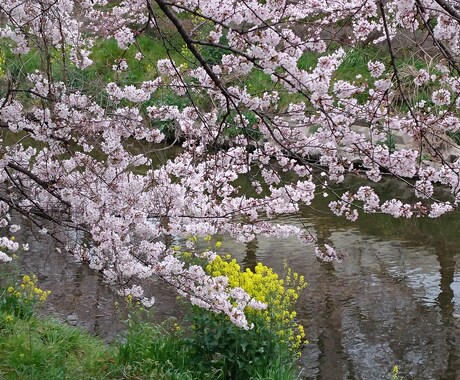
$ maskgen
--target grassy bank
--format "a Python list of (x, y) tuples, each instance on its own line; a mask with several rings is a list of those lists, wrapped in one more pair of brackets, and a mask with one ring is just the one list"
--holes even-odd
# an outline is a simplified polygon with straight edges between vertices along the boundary
[[(216, 380), (237, 378), (227, 374), (217, 361), (211, 362), (200, 361), (190, 339), (177, 324), (161, 325), (154, 325), (142, 322), (130, 323), (127, 332), (117, 341), (109, 343), (79, 328), (70, 326), (54, 319), (35, 316), (19, 317), (4, 311), (0, 312), (0, 379), (9, 380), (29, 379), (34, 380), (53, 380), (139, 379)], [(296, 378), (295, 366), (288, 366), (284, 363), (268, 363), (269, 371), (263, 374), (253, 373), (247, 379), (287, 380)]]
[[(0, 379), (9, 380), (116, 379), (239, 380), (293, 380), (298, 378), (297, 360), (300, 354), (300, 349), (306, 342), (303, 327), (297, 320), (294, 307), (300, 291), (306, 286), (304, 278), (286, 268), (285, 278), (281, 278), (270, 268), (259, 263), (254, 270), (244, 270), (229, 256), (217, 256), (212, 262), (203, 262), (206, 272), (212, 276), (227, 275), (230, 287), (241, 287), (253, 298), (266, 304), (266, 308), (262, 309), (247, 307), (245, 311), (251, 329), (245, 330), (232, 323), (228, 317), (195, 306), (185, 305), (187, 317), (184, 321), (167, 321), (160, 325), (145, 322), (145, 310), (129, 296), (125, 300), (124, 306), (129, 313), (125, 331), (120, 331), (117, 339), (109, 343), (81, 329), (70, 326), (57, 320), (38, 316), (36, 310), (46, 299), (50, 292), (39, 288), (37, 276), (19, 275), (13, 261), (3, 267), (4, 275), (0, 277)], [(176, 255), (186, 257), (196, 256), (189, 252), (184, 252), (177, 247)], [(189, 259), (194, 263), (199, 259)]]
[(110, 374), (109, 367), (112, 371), (116, 368), (114, 360), (116, 352), (113, 347), (108, 346), (101, 340), (73, 327), (65, 325), (50, 319), (40, 319), (34, 316), (29, 318), (19, 318), (4, 312), (0, 312), (0, 350), (2, 354), (0, 358), (0, 378), (5, 379), (92, 379), (115, 378), (106, 375)]
[(222, 377), (217, 373), (209, 374), (193, 370), (194, 364), (190, 359), (190, 353), (183, 339), (178, 339), (178, 336), (162, 327), (139, 322), (132, 325), (126, 335), (120, 342), (108, 343), (78, 328), (66, 325), (56, 320), (39, 318), (35, 316), (24, 318), (13, 317), (7, 313), (0, 311), (0, 378), (5, 380), (32, 379), (36, 380), (45, 379), (49, 380), (78, 379), (179, 379), (218, 379)]

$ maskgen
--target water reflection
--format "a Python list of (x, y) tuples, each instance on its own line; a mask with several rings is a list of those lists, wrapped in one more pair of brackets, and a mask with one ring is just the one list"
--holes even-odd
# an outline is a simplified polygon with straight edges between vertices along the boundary
[(317, 345), (319, 350), (318, 361), (318, 370), (316, 374), (316, 378), (328, 379), (335, 378), (349, 378), (348, 374), (354, 373), (353, 366), (353, 362), (348, 355), (342, 341), (342, 321), (344, 317), (340, 303), (342, 301), (335, 296), (336, 289), (334, 289), (334, 266), (330, 263), (320, 263), (320, 271), (326, 282), (333, 286), (326, 286), (324, 297), (323, 310), (319, 318), (325, 322), (317, 338)]
[(451, 380), (458, 379), (456, 371), (460, 369), (460, 353), (457, 349), (460, 345), (460, 329), (456, 329), (455, 322), (454, 305), (454, 290), (452, 286), (454, 282), (456, 262), (452, 251), (445, 252), (440, 246), (436, 251), (437, 259), (440, 265), (440, 292), (436, 300), (441, 314), (442, 322), (447, 331), (446, 341), (447, 347), (447, 365), (446, 369), (443, 373), (441, 378)]
[(257, 252), (259, 247), (258, 244), (258, 238), (255, 238), (255, 239), (245, 244), (245, 254), (243, 259), (242, 262), (243, 269), (249, 269), (254, 270), (257, 263)]
[(38, 275), (40, 286), (47, 290), (51, 290), (51, 294), (45, 304), (45, 308), (41, 312), (47, 315), (52, 315), (73, 325), (77, 324), (98, 335), (112, 339), (123, 327), (121, 321), (124, 317), (119, 314), (115, 306), (116, 295), (104, 284), (100, 274), (90, 269), (85, 265), (75, 262), (72, 258), (57, 251), (55, 243), (51, 238), (41, 236), (36, 239), (31, 236), (32, 228), (24, 222), (23, 227), (18, 234), (18, 239), (28, 241), (31, 249), (20, 257), (21, 272), (25, 273), (34, 273)]

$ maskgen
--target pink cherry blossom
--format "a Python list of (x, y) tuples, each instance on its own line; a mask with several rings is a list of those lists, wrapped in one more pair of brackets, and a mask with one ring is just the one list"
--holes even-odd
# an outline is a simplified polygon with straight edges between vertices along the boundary
[[(264, 308), (239, 288), (231, 289), (225, 277), (211, 277), (199, 266), (190, 264), (172, 247), (179, 241), (199, 260), (212, 260), (216, 253), (208, 249), (200, 251), (197, 242), (189, 239), (220, 233), (245, 243), (259, 236), (298, 237), (304, 244), (315, 244), (314, 234), (306, 228), (276, 220), (313, 204), (316, 196), (327, 197), (331, 213), (354, 221), (364, 213), (384, 213), (397, 218), (438, 217), (455, 210), (460, 200), (460, 164), (450, 135), (459, 131), (459, 82), (460, 26), (456, 8), (443, 2), (398, 0), (378, 1), (255, 1), (189, 0), (119, 1), (107, 6), (107, 0), (61, 0), (57, 1), (7, 0), (0, 7), (0, 41), (10, 61), (0, 66), (0, 127), (9, 134), (0, 144), (0, 228), (0, 261), (6, 262), (22, 246), (10, 236), (19, 227), (11, 221), (13, 210), (27, 216), (41, 233), (59, 240), (61, 248), (100, 272), (123, 295), (130, 294), (146, 305), (154, 305), (154, 297), (142, 285), (152, 276), (167, 282), (194, 304), (227, 316), (240, 327), (250, 328), (244, 313), (245, 307)], [(411, 201), (383, 198), (375, 184), (388, 174), (405, 185), (416, 197)], [(317, 245), (315, 255), (324, 260), (341, 260), (346, 256), (329, 245)], [(334, 186), (353, 174), (370, 180), (367, 185), (336, 191)], [(404, 63), (408, 53), (426, 58), (426, 65), (416, 68)], [(356, 56), (364, 71), (357, 75), (344, 72)], [(153, 38), (161, 42), (162, 51), (153, 53), (143, 47)], [(105, 43), (116, 43), (117, 48), (106, 58), (99, 48)], [(436, 199), (436, 186), (446, 187), (451, 199)], [(36, 57), (33, 71), (28, 71), (30, 56)]]

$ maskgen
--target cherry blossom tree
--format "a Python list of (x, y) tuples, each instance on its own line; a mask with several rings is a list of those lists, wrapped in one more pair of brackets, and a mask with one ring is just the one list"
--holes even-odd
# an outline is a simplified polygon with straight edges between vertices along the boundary
[[(42, 233), (54, 236), (65, 249), (101, 272), (123, 294), (131, 294), (149, 305), (154, 301), (143, 295), (142, 280), (157, 275), (197, 305), (227, 314), (238, 325), (248, 328), (243, 310), (246, 305), (263, 308), (242, 291), (231, 290), (225, 277), (208, 277), (200, 266), (186, 264), (172, 247), (171, 238), (225, 234), (247, 242), (259, 235), (283, 237), (295, 235), (307, 244), (315, 244), (315, 234), (305, 229), (272, 221), (278, 215), (296, 213), (302, 205), (310, 205), (315, 196), (331, 195), (330, 211), (353, 221), (362, 213), (383, 213), (398, 217), (437, 217), (455, 209), (460, 198), (460, 164), (453, 138), (459, 129), (459, 98), (460, 8), (453, 2), (442, 0), (355, 0), (351, 1), (283, 0), (3, 0), (0, 5), (0, 123), (2, 138), (0, 148), (0, 214), (5, 236), (1, 238), (0, 261), (8, 261), (19, 245), (8, 237), (12, 210), (30, 219)], [(373, 186), (386, 173), (412, 187), (415, 201), (406, 203), (399, 199), (381, 200)], [(108, 59), (108, 73), (95, 73), (95, 64), (106, 41), (116, 41), (115, 54)], [(341, 194), (333, 188), (349, 174), (368, 178), (368, 185)], [(366, 60), (362, 72), (351, 76), (342, 70), (356, 54)], [(159, 165), (154, 159), (155, 152), (180, 144), (180, 152)], [(317, 246), (317, 255), (325, 260), (341, 259), (331, 246)], [(164, 56), (153, 59), (146, 46), (160, 42)], [(434, 196), (436, 183), (448, 188), (451, 196), (441, 198)], [(148, 68), (141, 78), (132, 74), (140, 66)], [(199, 252), (203, 259), (213, 259), (215, 252)], [(396, 135), (405, 138), (405, 145), (391, 142)], [(241, 188), (241, 178), (250, 183), (251, 190)], [(167, 95), (172, 101), (160, 102)]]

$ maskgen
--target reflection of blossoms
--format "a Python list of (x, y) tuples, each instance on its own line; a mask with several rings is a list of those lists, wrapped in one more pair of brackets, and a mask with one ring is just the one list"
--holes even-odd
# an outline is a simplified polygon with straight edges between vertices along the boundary
[(315, 253), (316, 257), (323, 261), (330, 262), (334, 261), (339, 262), (341, 262), (347, 255), (343, 252), (337, 251), (332, 247), (327, 244), (324, 244), (324, 247), (318, 247), (320, 246), (315, 247)]

